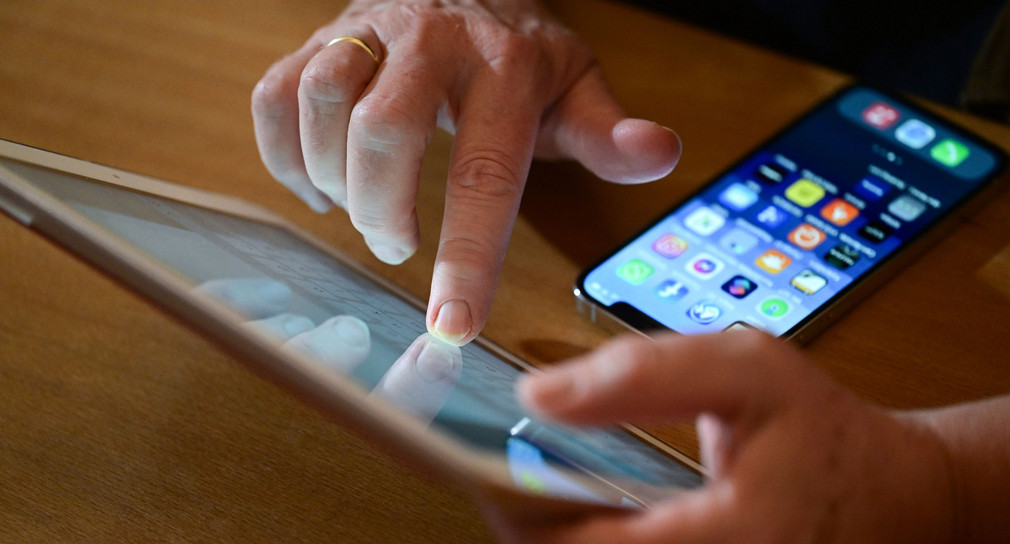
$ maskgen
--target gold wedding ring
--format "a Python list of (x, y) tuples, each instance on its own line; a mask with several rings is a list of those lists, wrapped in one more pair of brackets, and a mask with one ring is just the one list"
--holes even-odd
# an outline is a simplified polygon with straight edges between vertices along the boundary
[(376, 64), (381, 64), (378, 54), (366, 43), (361, 39), (351, 36), (343, 36), (334, 39), (327, 43), (325, 48), (340, 42), (347, 42), (355, 44), (367, 52), (368, 54)]

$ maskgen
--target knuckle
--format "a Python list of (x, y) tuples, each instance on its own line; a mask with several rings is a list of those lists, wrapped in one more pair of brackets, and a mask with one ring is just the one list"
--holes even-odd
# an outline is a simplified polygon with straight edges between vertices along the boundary
[(512, 71), (522, 69), (528, 69), (532, 60), (539, 59), (542, 55), (538, 45), (532, 37), (524, 34), (508, 33), (496, 40), (488, 54), (489, 64), (494, 68), (499, 68), (506, 71)]
[(419, 108), (413, 108), (401, 98), (370, 95), (357, 103), (352, 111), (350, 123), (360, 140), (360, 144), (377, 151), (389, 152), (402, 145), (423, 145), (427, 141), (430, 128), (425, 120), (419, 117)]
[(515, 159), (503, 151), (491, 149), (484, 149), (466, 153), (458, 158), (449, 177), (462, 189), (468, 194), (491, 199), (496, 201), (504, 198), (515, 199), (522, 190), (522, 186), (524, 182), (522, 168)]
[(452, 265), (441, 266), (437, 272), (442, 275), (447, 275), (457, 281), (471, 281), (495, 274), (501, 258), (497, 257), (498, 248), (489, 240), (466, 237), (457, 236), (443, 239), (440, 243), (439, 253)]
[(287, 101), (295, 94), (295, 87), (288, 76), (276, 69), (270, 69), (254, 87), (252, 95), (252, 108), (254, 115), (264, 117), (277, 117), (282, 115), (288, 110)]
[(348, 72), (332, 65), (316, 63), (312, 63), (305, 68), (301, 76), (299, 86), (299, 92), (306, 98), (326, 102), (343, 103), (357, 99), (356, 83)]

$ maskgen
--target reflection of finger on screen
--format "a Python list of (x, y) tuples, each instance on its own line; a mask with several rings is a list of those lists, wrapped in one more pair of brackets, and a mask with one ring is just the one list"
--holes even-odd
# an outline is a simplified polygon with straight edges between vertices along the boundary
[(368, 357), (371, 348), (370, 333), (367, 325), (361, 320), (352, 316), (343, 315), (334, 317), (313, 329), (298, 335), (285, 344), (285, 348), (296, 350), (344, 373), (350, 373)]
[(298, 335), (311, 330), (315, 328), (315, 324), (307, 317), (288, 313), (285, 313), (268, 318), (245, 323), (244, 326), (258, 331), (267, 333), (270, 337), (275, 339), (279, 342), (285, 342), (293, 338)]
[(262, 319), (286, 312), (290, 309), (292, 302), (292, 292), (289, 286), (281, 282), (267, 278), (223, 278), (208, 281), (197, 287), (197, 291), (208, 294), (224, 304), (237, 311), (249, 319)]
[(442, 341), (426, 333), (412, 343), (401, 357), (394, 363), (372, 394), (378, 396), (412, 413), (428, 423), (435, 417), (459, 380), (462, 370), (462, 354), (458, 347)]

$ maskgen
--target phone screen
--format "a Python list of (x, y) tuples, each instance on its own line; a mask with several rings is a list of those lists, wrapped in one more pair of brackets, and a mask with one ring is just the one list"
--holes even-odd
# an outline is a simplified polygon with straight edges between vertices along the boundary
[(1007, 162), (1002, 151), (959, 128), (885, 93), (862, 86), (845, 89), (778, 134), (580, 276), (575, 292), (636, 329), (666, 328), (690, 335), (740, 327), (759, 328), (777, 336), (793, 336), (826, 308), (851, 291), (911, 242), (996, 179)]

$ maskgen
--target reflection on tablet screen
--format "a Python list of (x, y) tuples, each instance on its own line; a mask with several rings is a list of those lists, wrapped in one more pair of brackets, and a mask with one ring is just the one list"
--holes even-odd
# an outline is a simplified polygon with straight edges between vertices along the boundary
[[(700, 486), (701, 476), (621, 430), (587, 430), (565, 429), (531, 421), (518, 405), (512, 388), (520, 370), (475, 343), (457, 349), (426, 334), (424, 312), (282, 228), (2, 159), (1, 164), (191, 280), (193, 287), (231, 306), (249, 319), (246, 325), (271, 334), (288, 349), (298, 350), (353, 378), (362, 387), (472, 447), (501, 454), (509, 459), (517, 485), (531, 491), (584, 500), (628, 502), (607, 480), (633, 480), (647, 487), (667, 489), (667, 495), (679, 488)], [(565, 475), (572, 469), (587, 477), (573, 479)]]

